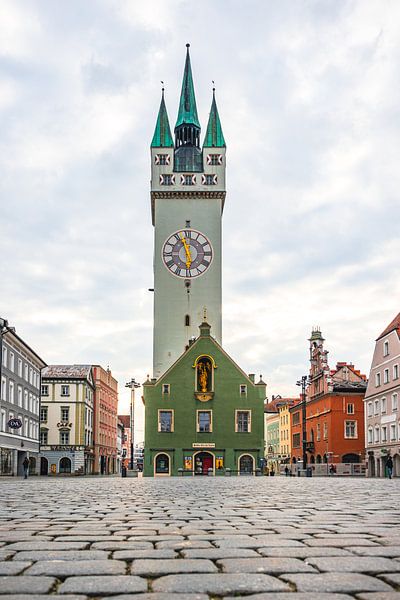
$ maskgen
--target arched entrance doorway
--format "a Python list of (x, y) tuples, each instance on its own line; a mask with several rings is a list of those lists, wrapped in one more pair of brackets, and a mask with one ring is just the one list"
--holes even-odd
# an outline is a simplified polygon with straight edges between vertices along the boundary
[(353, 453), (349, 453), (342, 456), (342, 463), (358, 463), (360, 462), (360, 458), (359, 455)]
[(310, 459), (310, 463), (313, 464), (315, 464), (315, 456), (313, 455), (311, 455)]
[(208, 470), (210, 469), (214, 470), (214, 457), (212, 453), (206, 452), (200, 452), (194, 455), (194, 475), (208, 475)]
[(164, 453), (160, 453), (155, 456), (154, 461), (154, 476), (170, 476), (170, 459), (169, 455)]
[(374, 455), (372, 454), (371, 453), (368, 457), (368, 477), (375, 477), (375, 464)]
[(238, 470), (240, 475), (253, 475), (253, 474), (255, 470), (254, 461), (254, 457), (250, 455), (245, 454), (245, 455), (240, 456), (238, 463)]
[(41, 457), (40, 462), (40, 475), (43, 476), (48, 475), (48, 462), (47, 458), (43, 457)]
[(68, 457), (64, 457), (60, 460), (59, 467), (59, 473), (62, 474), (70, 474), (71, 472), (71, 461)]
[(321, 455), (318, 454), (316, 458), (316, 462), (317, 464), (321, 464), (322, 458), (321, 460)]

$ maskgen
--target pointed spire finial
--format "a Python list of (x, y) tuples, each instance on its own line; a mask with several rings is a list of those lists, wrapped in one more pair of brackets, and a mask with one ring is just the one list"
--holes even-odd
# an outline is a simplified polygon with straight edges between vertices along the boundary
[(155, 130), (151, 144), (151, 147), (173, 147), (173, 141), (172, 137), (165, 103), (164, 94), (164, 81), (161, 81), (162, 87), (162, 94), (160, 106)]
[(203, 318), (205, 322), (207, 318), (207, 309), (204, 305), (203, 312)]
[(203, 147), (226, 147), (218, 112), (215, 96), (215, 82), (216, 81), (212, 80), (213, 86), (213, 94), (211, 108), (205, 137)]

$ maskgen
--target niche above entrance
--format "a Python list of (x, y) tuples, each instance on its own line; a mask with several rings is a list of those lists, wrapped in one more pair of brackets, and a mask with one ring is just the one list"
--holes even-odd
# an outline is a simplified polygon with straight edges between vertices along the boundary
[(217, 367), (216, 363), (212, 356), (208, 355), (201, 355), (197, 357), (192, 366), (195, 370), (194, 395), (196, 399), (202, 402), (206, 402), (214, 398), (214, 371)]

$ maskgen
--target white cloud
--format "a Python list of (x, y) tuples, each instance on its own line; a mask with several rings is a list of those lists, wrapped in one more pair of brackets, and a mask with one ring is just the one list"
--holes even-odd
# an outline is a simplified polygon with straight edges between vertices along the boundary
[(262, 373), (268, 384), (268, 394), (298, 394), (294, 383), (308, 368), (307, 336), (315, 323), (321, 325), (332, 360), (352, 360), (364, 371), (368, 371), (374, 339), (399, 310), (398, 257), (399, 186), (398, 153), (399, 127), (400, 5), (390, 1), (307, 3), (214, 2), (206, 0), (202, 3), (110, 0), (95, 4), (18, 2), (3, 1), (0, 7), (0, 113), (3, 124), (0, 151), (2, 213), (0, 238), (2, 295), (2, 313), (48, 362), (97, 362), (110, 365), (121, 384), (122, 407), (127, 410), (130, 392), (122, 385), (133, 376), (142, 381), (151, 370), (152, 333), (152, 239), (149, 193), (149, 148), (160, 99), (160, 79), (166, 82), (166, 98), (172, 128), (175, 122), (186, 44), (190, 41), (199, 114), (204, 130), (211, 99), (211, 79), (217, 81), (217, 99), (228, 150), (228, 192), (224, 215), (224, 344), (235, 360), (248, 372)]

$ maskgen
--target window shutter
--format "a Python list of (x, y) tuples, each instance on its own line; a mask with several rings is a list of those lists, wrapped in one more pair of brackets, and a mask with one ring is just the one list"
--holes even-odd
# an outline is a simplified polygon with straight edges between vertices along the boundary
[(159, 180), (160, 185), (163, 185), (164, 183), (164, 176), (161, 174), (160, 173)]
[(170, 163), (170, 155), (168, 155), (170, 154), (166, 155), (166, 165), (169, 165)]
[(215, 175), (217, 174), (213, 175), (213, 184), (216, 185), (217, 183), (217, 175)]
[(206, 160), (207, 165), (211, 165), (212, 159), (211, 160), (211, 155), (207, 155)]
[(171, 175), (171, 182), (174, 186), (175, 182), (175, 175), (173, 175), (175, 174)]
[(202, 177), (201, 181), (202, 185), (206, 184), (206, 176), (205, 174), (202, 174), (201, 178)]
[(196, 183), (196, 175), (192, 175), (192, 185), (195, 185)]
[(218, 165), (222, 165), (223, 163), (223, 157), (220, 153), (218, 156)]
[(160, 164), (160, 158), (159, 154), (156, 154), (155, 157), (155, 164), (158, 165)]
[(182, 185), (186, 184), (185, 183), (185, 176), (181, 174), (180, 179), (181, 186)]

